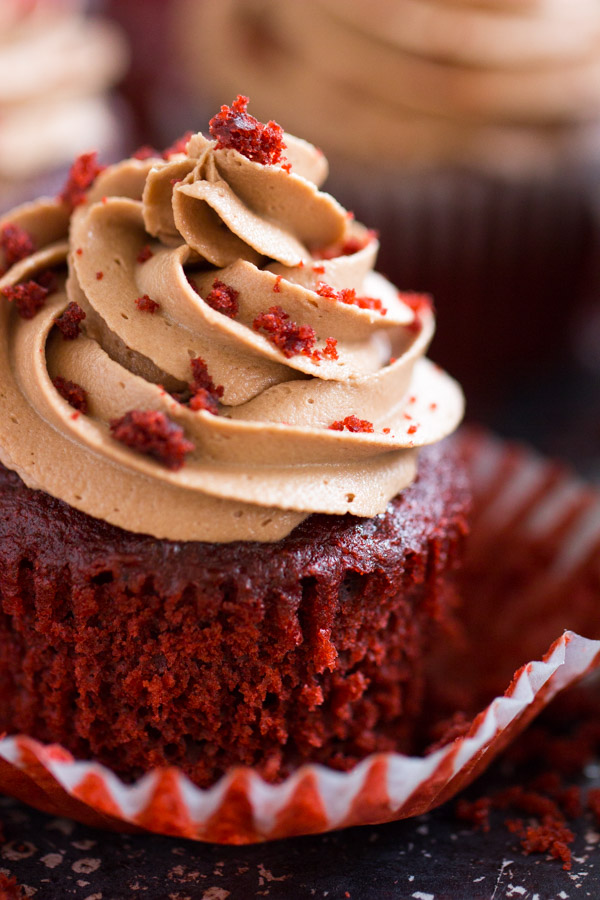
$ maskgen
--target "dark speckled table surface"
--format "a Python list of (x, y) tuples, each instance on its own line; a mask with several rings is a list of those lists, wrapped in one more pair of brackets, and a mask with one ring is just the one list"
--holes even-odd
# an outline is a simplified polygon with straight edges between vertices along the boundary
[[(72, 897), (81, 900), (120, 900), (138, 897), (148, 900), (248, 900), (255, 897), (291, 900), (326, 897), (330, 900), (447, 900), (571, 900), (600, 897), (600, 827), (588, 811), (574, 823), (573, 865), (570, 872), (543, 854), (523, 856), (516, 838), (503, 826), (504, 813), (492, 813), (492, 828), (487, 835), (457, 820), (452, 802), (422, 818), (379, 826), (242, 848), (207, 845), (156, 836), (125, 836), (102, 832), (33, 811), (13, 800), (0, 798), (0, 817), (5, 839), (0, 845), (0, 873), (16, 877), (25, 895), (41, 900)], [(533, 440), (543, 452), (559, 455), (573, 463), (587, 477), (600, 482), (600, 378), (575, 369), (540, 379), (540, 385), (521, 392), (491, 423), (506, 436)], [(475, 795), (512, 783), (502, 759), (470, 790)], [(590, 765), (578, 780), (583, 789), (600, 786), (600, 765)]]

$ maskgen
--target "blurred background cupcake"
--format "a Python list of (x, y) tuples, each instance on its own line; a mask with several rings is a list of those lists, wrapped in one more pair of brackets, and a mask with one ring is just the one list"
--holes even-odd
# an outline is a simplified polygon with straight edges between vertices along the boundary
[(109, 90), (123, 75), (127, 67), (128, 53), (124, 36), (114, 24), (89, 15), (88, 5), (81, 0), (0, 0), (0, 212), (20, 202), (58, 189), (73, 158), (82, 151), (99, 150), (103, 162), (118, 157), (128, 149), (131, 138), (125, 104), (110, 95)]
[(590, 202), (600, 157), (600, 6), (596, 0), (400, 0), (305, 0), (173, 0), (170, 6), (172, 52), (178, 56), (169, 78), (182, 81), (189, 100), (160, 118), (170, 138), (185, 121), (203, 120), (216, 103), (229, 102), (238, 92), (250, 95), (252, 113), (261, 119), (276, 118), (289, 132), (305, 134), (325, 151), (339, 174), (329, 187), (359, 218), (382, 232), (380, 268), (403, 288), (432, 292), (440, 315), (432, 354), (465, 384), (471, 416), (490, 420), (505, 399), (544, 370), (559, 369), (568, 355), (574, 318), (598, 283), (592, 276), (597, 233)]

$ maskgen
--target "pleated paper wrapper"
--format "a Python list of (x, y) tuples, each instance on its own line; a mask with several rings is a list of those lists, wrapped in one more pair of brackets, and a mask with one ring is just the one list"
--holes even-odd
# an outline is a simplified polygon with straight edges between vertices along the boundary
[(470, 703), (497, 694), (467, 725), (462, 736), (421, 758), (381, 752), (368, 757), (349, 772), (338, 772), (319, 765), (305, 765), (280, 784), (268, 784), (250, 768), (235, 768), (208, 790), (197, 789), (181, 771), (171, 768), (152, 771), (133, 784), (125, 784), (106, 767), (90, 761), (76, 761), (65, 749), (20, 735), (0, 738), (0, 791), (51, 814), (71, 817), (89, 825), (124, 831), (146, 831), (219, 843), (240, 844), (389, 821), (425, 813), (455, 795), (481, 773), (551, 700), (600, 664), (600, 617), (596, 612), (600, 598), (600, 493), (575, 479), (569, 472), (521, 447), (505, 444), (483, 432), (468, 432), (459, 437), (470, 470), (474, 492), (474, 517), (463, 581), (466, 643), (455, 658), (437, 659), (441, 685), (451, 685), (454, 697), (467, 696), (471, 687)]

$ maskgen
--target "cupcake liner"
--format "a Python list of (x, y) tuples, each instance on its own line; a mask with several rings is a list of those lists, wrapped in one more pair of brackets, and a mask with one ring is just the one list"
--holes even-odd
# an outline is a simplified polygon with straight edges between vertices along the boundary
[[(432, 673), (432, 715), (453, 710), (485, 672), (493, 672), (481, 690), (491, 690), (503, 677), (509, 686), (470, 721), (463, 736), (420, 758), (391, 753), (373, 754), (349, 772), (338, 772), (319, 765), (305, 765), (279, 785), (266, 784), (252, 768), (235, 768), (208, 790), (197, 789), (177, 768), (155, 770), (129, 786), (98, 763), (77, 761), (62, 747), (42, 744), (21, 734), (0, 739), (0, 791), (55, 815), (69, 816), (90, 825), (125, 831), (146, 831), (228, 844), (240, 844), (381, 822), (422, 814), (450, 798), (479, 775), (554, 697), (600, 663), (600, 626), (595, 622), (593, 598), (597, 601), (600, 588), (600, 495), (560, 467), (524, 449), (503, 443), (482, 432), (465, 432), (458, 438), (472, 476), (475, 494), (474, 524), (465, 573), (465, 639), (470, 651), (436, 658)], [(527, 652), (548, 645), (547, 635), (556, 629), (550, 648), (539, 660), (524, 664), (510, 677)], [(436, 681), (449, 684), (452, 689), (435, 695)], [(591, 636), (584, 638), (570, 629), (557, 637), (566, 624)], [(480, 696), (471, 691), (470, 706), (476, 709)], [(509, 599), (505, 609), (497, 605), (501, 597)], [(441, 669), (444, 679), (434, 677)]]

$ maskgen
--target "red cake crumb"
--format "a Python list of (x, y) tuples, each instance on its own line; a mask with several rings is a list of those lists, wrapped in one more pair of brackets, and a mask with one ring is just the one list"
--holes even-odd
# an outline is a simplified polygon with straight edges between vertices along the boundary
[(266, 332), (269, 339), (283, 354), (287, 358), (298, 355), (312, 356), (316, 341), (316, 335), (314, 329), (307, 325), (299, 325), (291, 320), (288, 314), (280, 306), (273, 306), (266, 312), (262, 313), (254, 319), (253, 326), (254, 330)]
[(354, 415), (346, 416), (343, 420), (334, 422), (327, 427), (331, 430), (342, 431), (346, 430), (355, 433), (374, 433), (374, 427), (372, 423), (367, 420), (363, 420)]
[(422, 327), (422, 317), (424, 313), (433, 312), (433, 302), (431, 296), (424, 294), (398, 292), (398, 298), (414, 312), (414, 321), (408, 326), (409, 330), (419, 332)]
[(82, 308), (75, 302), (70, 302), (63, 313), (55, 319), (55, 324), (61, 332), (64, 339), (73, 340), (77, 338), (81, 332), (80, 323), (86, 318), (86, 314)]
[(231, 106), (223, 105), (219, 113), (210, 120), (209, 127), (211, 136), (217, 140), (216, 149), (234, 149), (250, 160), (266, 165), (275, 165), (283, 163), (282, 167), (289, 171), (289, 164), (286, 164), (282, 152), (286, 148), (283, 139), (283, 128), (271, 120), (265, 125), (247, 113), (248, 98), (239, 94)]
[(96, 274), (96, 279), (98, 280), (102, 280), (104, 276), (104, 274), (102, 271), (98, 271)]
[(379, 298), (364, 297), (357, 297), (355, 289), (342, 289), (338, 291), (324, 282), (319, 282), (317, 286), (316, 292), (319, 296), (339, 302), (351, 305), (355, 305), (362, 309), (369, 309), (378, 311), (383, 315), (387, 315), (387, 311)]
[(313, 266), (313, 272), (316, 274), (324, 274), (326, 268), (322, 265), (316, 265), (318, 266)]
[(337, 349), (337, 339), (330, 337), (326, 339), (325, 348), (321, 351), (322, 357), (327, 358), (333, 360), (337, 360), (339, 356)]
[(2, 289), (0, 293), (8, 300), (14, 303), (20, 316), (25, 319), (30, 319), (34, 317), (40, 309), (44, 306), (46, 299), (50, 293), (49, 289), (36, 281), (32, 280), (12, 286), (8, 286)]
[(132, 158), (139, 160), (146, 160), (150, 158), (160, 158), (162, 153), (149, 145), (142, 145), (131, 154)]
[(82, 154), (76, 158), (71, 168), (67, 181), (58, 198), (62, 202), (72, 209), (85, 202), (87, 192), (97, 177), (106, 168), (97, 164), (97, 152)]
[(136, 299), (135, 303), (138, 309), (143, 312), (147, 312), (153, 314), (160, 308), (160, 304), (156, 301), (152, 299), (146, 293)]
[(87, 399), (87, 393), (81, 386), (74, 382), (67, 380), (60, 376), (53, 378), (53, 384), (58, 392), (73, 408), (82, 413), (86, 414), (88, 410)]
[(551, 857), (562, 861), (564, 870), (568, 871), (572, 868), (571, 853), (568, 844), (574, 842), (575, 836), (563, 821), (555, 819), (550, 816), (545, 816), (540, 825), (534, 825), (524, 826), (521, 820), (507, 820), (506, 825), (508, 829), (519, 837), (522, 849), (525, 854), (549, 852)]
[(186, 152), (186, 147), (190, 139), (193, 135), (193, 131), (188, 131), (177, 139), (161, 153), (163, 159), (167, 159), (172, 155), (184, 153)]
[(149, 260), (154, 254), (149, 245), (150, 244), (145, 244), (140, 250), (136, 258), (138, 263), (143, 263)]
[(382, 432), (385, 434), (389, 434), (391, 429), (388, 427), (384, 428), (383, 427)]
[(215, 278), (211, 290), (205, 299), (205, 302), (216, 311), (232, 319), (236, 317), (239, 309), (237, 299), (240, 293), (232, 287)]
[(185, 437), (183, 429), (161, 412), (152, 410), (132, 410), (121, 417), (110, 422), (110, 430), (114, 439), (139, 452), (150, 456), (175, 472), (183, 466), (186, 455), (195, 449), (194, 444)]
[(11, 266), (34, 253), (36, 249), (35, 243), (32, 237), (26, 230), (19, 226), (10, 222), (3, 225), (0, 231), (0, 247), (4, 254), (5, 270), (11, 267)]
[(27, 900), (27, 896), (17, 881), (15, 877), (10, 877), (4, 874), (0, 873), (0, 900)]
[(80, 247), (75, 250), (77, 251), (75, 251), (78, 256), (81, 256), (83, 253), (83, 249)]
[(490, 831), (490, 812), (492, 801), (489, 797), (484, 796), (472, 801), (462, 798), (458, 800), (455, 810), (456, 815), (459, 820), (467, 822), (471, 824), (476, 828), (486, 833)]
[(412, 435), (412, 434), (416, 433), (417, 429), (418, 429), (418, 425), (415, 424), (408, 426), (407, 433)]
[(280, 284), (282, 279), (282, 275), (277, 275), (275, 281), (272, 291), (277, 293), (281, 292), (281, 289)]
[(354, 236), (350, 236), (343, 241), (330, 246), (313, 250), (312, 257), (328, 260), (343, 256), (351, 255), (363, 249), (373, 240), (377, 239), (379, 233), (375, 230), (369, 229), (366, 235), (362, 237)]
[(214, 382), (208, 371), (207, 365), (203, 358), (197, 357), (191, 361), (191, 365), (193, 377), (193, 381), (190, 385), (190, 390), (192, 393), (189, 403), (190, 408), (196, 411), (205, 410), (215, 415), (219, 415), (219, 408), (218, 401), (222, 398), (224, 391), (223, 385), (215, 386)]

